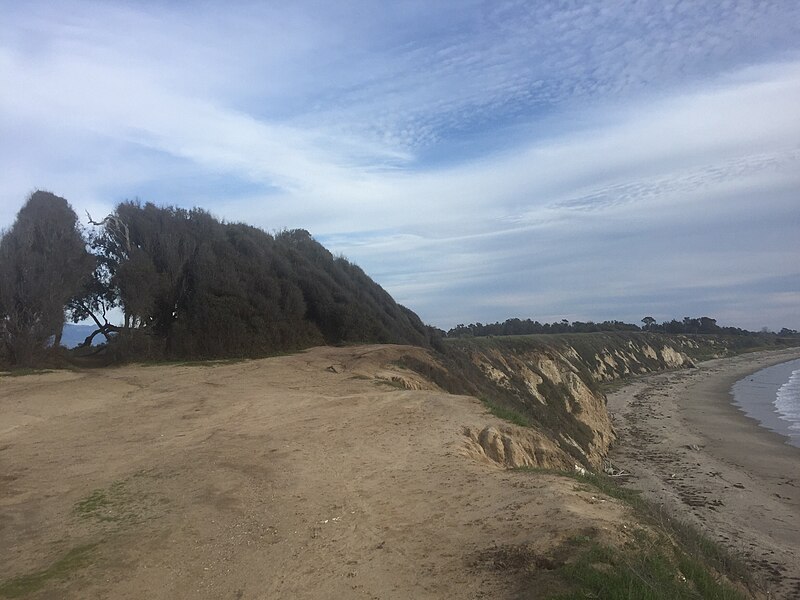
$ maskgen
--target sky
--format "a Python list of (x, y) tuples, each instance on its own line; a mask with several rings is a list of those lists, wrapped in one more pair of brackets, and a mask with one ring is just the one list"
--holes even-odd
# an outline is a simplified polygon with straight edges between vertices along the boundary
[(648, 1), (548, 2), (510, 1), (166, 2), (0, 1), (0, 228), (8, 228), (30, 192), (41, 188), (67, 198), (85, 222), (86, 210), (97, 220), (125, 198), (184, 207), (201, 206), (226, 221), (244, 221), (269, 231), (303, 227), (333, 252), (348, 257), (427, 323), (441, 327), (519, 317), (542, 321), (714, 317), (723, 325), (800, 329), (800, 3), (792, 1)]

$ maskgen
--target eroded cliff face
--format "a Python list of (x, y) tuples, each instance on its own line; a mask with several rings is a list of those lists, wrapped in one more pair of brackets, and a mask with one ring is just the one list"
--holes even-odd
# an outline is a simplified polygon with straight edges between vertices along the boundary
[(470, 431), (465, 433), (474, 451), (501, 465), (509, 467), (527, 466), (558, 467), (573, 465), (595, 469), (600, 468), (615, 435), (600, 384), (633, 375), (695, 366), (686, 351), (697, 350), (697, 343), (688, 338), (645, 334), (616, 333), (554, 336), (529, 336), (460, 340), (447, 343), (444, 352), (432, 356), (433, 361), (424, 361), (417, 356), (399, 364), (436, 383), (439, 387), (455, 393), (464, 393), (480, 397), (494, 411), (526, 423), (528, 427), (509, 427), (501, 431)]

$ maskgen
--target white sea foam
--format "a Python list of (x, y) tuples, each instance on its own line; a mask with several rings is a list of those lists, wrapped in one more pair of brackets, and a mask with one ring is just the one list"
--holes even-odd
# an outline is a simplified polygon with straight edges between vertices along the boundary
[(736, 382), (732, 389), (733, 403), (749, 417), (756, 420), (762, 426), (788, 438), (786, 443), (800, 448), (800, 358), (765, 368)]
[(800, 431), (800, 368), (793, 371), (788, 381), (782, 385), (778, 389), (774, 403), (777, 412), (780, 418), (790, 423), (789, 428), (794, 431)]

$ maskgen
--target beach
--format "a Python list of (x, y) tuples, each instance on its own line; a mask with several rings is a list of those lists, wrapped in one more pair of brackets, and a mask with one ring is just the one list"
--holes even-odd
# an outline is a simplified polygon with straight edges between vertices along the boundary
[(787, 444), (787, 438), (764, 428), (732, 404), (731, 388), (737, 381), (766, 367), (800, 358), (800, 348), (762, 352), (702, 362), (696, 368), (642, 377), (607, 397), (618, 439), (609, 457), (615, 466), (631, 476), (619, 478), (628, 486), (642, 490), (646, 497), (663, 505), (665, 512), (696, 524), (711, 538), (723, 544), (746, 559), (766, 598), (800, 598), (800, 448)]

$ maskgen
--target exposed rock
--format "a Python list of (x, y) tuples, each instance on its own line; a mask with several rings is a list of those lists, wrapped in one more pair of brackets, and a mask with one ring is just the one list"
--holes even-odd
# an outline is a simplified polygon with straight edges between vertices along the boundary
[(505, 387), (509, 387), (508, 375), (488, 362), (479, 362), (478, 365), (485, 374), (494, 382)]
[(543, 378), (534, 372), (526, 365), (522, 365), (520, 372), (530, 394), (532, 396), (542, 404), (546, 404), (546, 401), (544, 397), (539, 391), (539, 386), (544, 382)]
[(390, 371), (383, 370), (376, 373), (375, 378), (378, 381), (384, 382), (394, 386), (408, 390), (438, 390), (439, 388), (435, 384), (413, 372), (399, 369)]
[(556, 383), (562, 383), (562, 378), (561, 376), (563, 367), (561, 369), (553, 359), (548, 356), (543, 354), (531, 356), (531, 362), (533, 362), (544, 377)]
[(695, 366), (683, 351), (691, 341), (678, 337), (663, 341), (645, 333), (640, 336), (604, 334), (601, 338), (587, 333), (587, 337), (522, 338), (509, 342), (500, 339), (488, 344), (469, 343), (454, 347), (448, 358), (455, 370), (448, 372), (447, 359), (442, 360), (422, 350), (414, 352), (420, 373), (394, 367), (378, 376), (407, 389), (439, 389), (431, 380), (430, 373), (450, 373), (450, 377), (433, 378), (444, 388), (454, 393), (468, 393), (523, 416), (538, 428), (519, 430), (532, 432), (530, 439), (504, 430), (486, 429), (472, 436), (480, 455), (496, 464), (511, 466), (537, 465), (555, 462), (571, 469), (576, 460), (593, 469), (599, 469), (616, 435), (605, 404), (605, 397), (597, 384), (612, 381), (632, 375), (666, 369)]
[[(656, 351), (649, 345), (645, 343), (642, 347), (642, 351), (645, 356), (656, 361), (658, 357)], [(632, 346), (632, 342), (630, 345)]]
[(466, 437), (465, 448), (466, 453), (477, 459), (491, 462), (505, 468), (533, 467), (542, 468), (569, 468), (572, 462), (568, 455), (555, 444), (545, 435), (533, 428), (522, 428), (508, 425), (499, 428), (492, 426), (485, 427), (478, 432), (476, 428), (465, 427), (464, 433)]
[(670, 347), (665, 345), (662, 348), (660, 352), (662, 359), (666, 364), (668, 368), (694, 367), (694, 364), (687, 355)]

